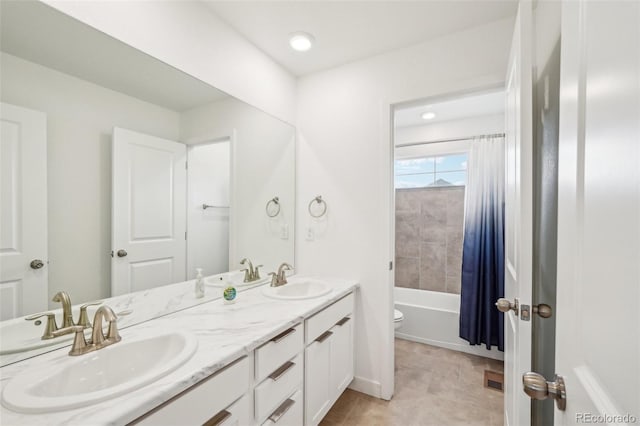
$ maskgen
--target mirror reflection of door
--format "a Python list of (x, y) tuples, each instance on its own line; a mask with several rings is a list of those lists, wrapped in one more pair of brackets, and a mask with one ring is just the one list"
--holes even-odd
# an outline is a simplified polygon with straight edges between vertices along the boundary
[(229, 245), (231, 196), (231, 142), (229, 138), (221, 140), (202, 143), (188, 147), (188, 168), (187, 172), (188, 190), (187, 213), (187, 279), (193, 279), (196, 275), (196, 268), (202, 268), (204, 276), (225, 272), (233, 269), (229, 264)]
[(0, 103), (0, 110), (0, 299), (0, 321), (47, 309), (48, 280), (47, 265), (47, 154), (46, 115), (41, 112), (4, 103)]
[(186, 200), (186, 145), (173, 141), (115, 127), (113, 136), (112, 179), (112, 296), (143, 290), (185, 280), (186, 234), (185, 204)]

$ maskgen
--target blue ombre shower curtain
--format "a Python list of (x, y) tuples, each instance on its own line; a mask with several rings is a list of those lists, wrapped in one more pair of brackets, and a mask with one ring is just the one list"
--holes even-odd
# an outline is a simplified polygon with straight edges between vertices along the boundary
[(468, 184), (467, 182), (462, 267), (460, 320), (460, 337), (475, 345), (485, 344), (488, 350), (494, 345), (503, 352), (504, 341), (503, 316), (494, 305), (497, 299), (504, 296), (504, 180), (505, 154), (503, 137), (483, 137), (473, 139), (468, 161)]

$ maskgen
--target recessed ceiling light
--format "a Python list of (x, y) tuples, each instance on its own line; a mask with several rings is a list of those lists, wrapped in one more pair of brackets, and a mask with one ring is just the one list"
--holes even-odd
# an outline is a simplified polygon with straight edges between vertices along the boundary
[(437, 115), (433, 112), (426, 112), (421, 115), (422, 119), (426, 120), (430, 120), (435, 118), (436, 116)]
[(309, 50), (313, 45), (314, 41), (314, 37), (310, 34), (303, 32), (295, 32), (290, 35), (289, 43), (292, 49), (300, 52), (304, 52)]

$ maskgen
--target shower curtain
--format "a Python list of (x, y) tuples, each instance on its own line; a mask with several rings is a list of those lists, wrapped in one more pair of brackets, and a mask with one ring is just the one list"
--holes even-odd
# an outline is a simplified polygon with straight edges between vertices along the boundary
[(496, 345), (501, 352), (504, 344), (503, 315), (495, 306), (496, 299), (504, 296), (504, 180), (505, 154), (503, 137), (481, 137), (473, 140), (468, 160), (468, 184), (467, 182), (462, 268), (460, 321), (459, 336), (474, 345), (486, 344), (487, 350)]

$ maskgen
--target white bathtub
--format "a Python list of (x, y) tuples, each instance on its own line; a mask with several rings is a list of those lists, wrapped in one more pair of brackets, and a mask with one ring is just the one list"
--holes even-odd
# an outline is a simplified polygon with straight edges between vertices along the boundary
[(459, 316), (460, 296), (455, 294), (395, 287), (394, 291), (395, 301), (395, 308), (401, 311), (404, 315), (403, 325), (395, 333), (396, 337), (404, 339), (496, 359), (503, 360), (503, 354), (494, 347), (489, 352), (484, 345), (477, 346), (471, 345), (466, 341), (458, 337), (459, 333)]

